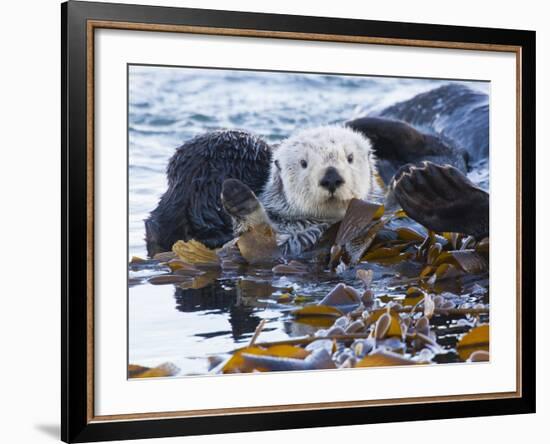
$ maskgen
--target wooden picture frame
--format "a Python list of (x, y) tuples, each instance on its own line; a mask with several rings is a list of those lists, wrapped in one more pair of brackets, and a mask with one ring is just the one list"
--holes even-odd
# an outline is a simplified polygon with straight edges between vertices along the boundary
[[(525, 31), (313, 17), (68, 1), (61, 6), (62, 28), (62, 303), (62, 439), (66, 442), (79, 442), (314, 427), (477, 416), (531, 413), (535, 411), (535, 109), (535, 32)], [(516, 144), (517, 166), (517, 231), (516, 235), (517, 305), (517, 390), (513, 392), (369, 401), (357, 401), (155, 413), (140, 412), (133, 415), (95, 416), (94, 411), (94, 47), (94, 31), (104, 28), (145, 32), (149, 31), (338, 42), (515, 53), (517, 64), (516, 111), (517, 133)]]

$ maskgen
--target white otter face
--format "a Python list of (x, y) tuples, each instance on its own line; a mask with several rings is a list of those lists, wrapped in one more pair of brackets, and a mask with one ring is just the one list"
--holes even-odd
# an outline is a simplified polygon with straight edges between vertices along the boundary
[(293, 216), (318, 218), (329, 221), (342, 220), (351, 198), (366, 198), (372, 189), (375, 164), (370, 141), (360, 134), (348, 128), (332, 126), (303, 130), (285, 140), (274, 152), (274, 173), (279, 174)]

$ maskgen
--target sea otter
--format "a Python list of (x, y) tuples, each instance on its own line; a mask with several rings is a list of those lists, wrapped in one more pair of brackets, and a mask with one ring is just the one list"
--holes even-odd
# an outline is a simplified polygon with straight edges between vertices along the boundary
[[(363, 118), (348, 122), (342, 127), (333, 126), (302, 130), (276, 146), (270, 146), (261, 138), (243, 131), (227, 130), (210, 132), (193, 138), (177, 149), (168, 166), (168, 189), (145, 223), (148, 254), (152, 256), (159, 252), (168, 251), (177, 240), (197, 239), (210, 248), (219, 248), (251, 224), (268, 221), (278, 233), (278, 240), (284, 252), (294, 254), (308, 248), (320, 237), (328, 225), (342, 219), (347, 203), (353, 197), (369, 199), (376, 190), (376, 176), (380, 177), (398, 202), (412, 218), (436, 231), (458, 231), (479, 236), (488, 233), (488, 194), (471, 183), (465, 176), (473, 161), (482, 160), (488, 131), (488, 109), (477, 94), (467, 94), (468, 89), (450, 84), (384, 110), (379, 116)], [(419, 110), (418, 101), (429, 110), (429, 100), (436, 101), (442, 93), (450, 104), (447, 114), (464, 117), (460, 122), (476, 121), (471, 134), (466, 128), (456, 129), (446, 121), (445, 134), (453, 135), (454, 140), (438, 133), (430, 124), (441, 126), (443, 117), (436, 121), (423, 120), (422, 133), (405, 121), (416, 115), (412, 110)], [(475, 116), (467, 111), (473, 107)]]
[(301, 130), (284, 141), (275, 149), (267, 183), (262, 193), (257, 196), (242, 180), (228, 179), (223, 182), (222, 193), (222, 202), (227, 213), (233, 217), (234, 237), (239, 235), (255, 225), (268, 224), (272, 226), (277, 236), (277, 243), (282, 255), (286, 257), (296, 256), (314, 246), (329, 226), (343, 219), (350, 201), (355, 198), (368, 200), (374, 197), (378, 188), (375, 180), (376, 164), (370, 140), (361, 134), (349, 128), (332, 126)]
[(376, 168), (369, 139), (350, 128), (328, 126), (299, 132), (285, 140), (278, 147), (270, 147), (260, 138), (245, 132), (231, 130), (210, 132), (194, 138), (179, 148), (171, 159), (167, 168), (168, 186), (157, 207), (145, 222), (148, 254), (153, 257), (157, 252), (168, 251), (177, 240), (196, 239), (211, 248), (220, 247), (253, 224), (268, 221), (275, 229), (282, 253), (294, 255), (313, 245), (329, 225), (341, 220), (351, 198), (368, 199), (378, 188), (374, 179)]

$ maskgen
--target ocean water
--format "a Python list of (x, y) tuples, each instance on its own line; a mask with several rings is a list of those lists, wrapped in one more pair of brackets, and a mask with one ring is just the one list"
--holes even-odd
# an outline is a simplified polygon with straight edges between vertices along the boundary
[[(216, 128), (243, 129), (260, 135), (270, 142), (281, 140), (299, 128), (338, 123), (380, 111), (386, 107), (449, 82), (442, 80), (263, 72), (144, 66), (130, 66), (129, 71), (129, 107), (128, 111), (129, 163), (129, 255), (146, 257), (143, 221), (166, 189), (165, 169), (174, 150), (191, 137)], [(262, 341), (276, 340), (309, 332), (309, 327), (286, 321), (284, 310), (274, 302), (272, 295), (292, 286), (295, 290), (313, 297), (320, 297), (336, 283), (328, 279), (318, 283), (268, 279), (261, 276), (214, 276), (209, 284), (196, 289), (177, 289), (173, 285), (155, 286), (146, 283), (129, 286), (129, 359), (132, 364), (156, 365), (169, 361), (181, 368), (183, 374), (201, 374), (208, 370), (207, 356), (230, 351), (250, 338), (261, 319), (269, 319), (262, 333)], [(458, 82), (488, 93), (488, 84), (477, 82)]]

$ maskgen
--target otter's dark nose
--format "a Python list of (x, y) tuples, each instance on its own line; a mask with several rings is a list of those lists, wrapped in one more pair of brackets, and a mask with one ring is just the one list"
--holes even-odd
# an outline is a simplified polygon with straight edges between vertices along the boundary
[(320, 182), (320, 186), (326, 189), (332, 193), (334, 193), (337, 188), (344, 184), (344, 179), (340, 175), (337, 170), (333, 167), (328, 167), (326, 170), (324, 175)]

